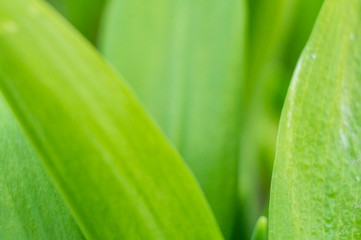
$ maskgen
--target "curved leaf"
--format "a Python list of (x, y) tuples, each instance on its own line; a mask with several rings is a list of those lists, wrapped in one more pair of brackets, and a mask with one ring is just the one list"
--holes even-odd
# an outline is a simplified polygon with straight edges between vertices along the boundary
[(48, 171), (74, 214), (86, 237), (92, 239), (222, 239), (213, 216), (196, 182), (173, 147), (169, 145), (167, 141), (147, 115), (126, 84), (74, 30), (40, 1), (26, 0), (0, 0), (0, 86), (3, 93), (41, 157)]
[(360, 219), (361, 211), (359, 198), (361, 190), (361, 166), (359, 160), (361, 156), (361, 104), (361, 30), (361, 1), (357, 0), (342, 1), (334, 0), (326, 0), (310, 40), (300, 59), (291, 84), (282, 116), (278, 138), (276, 162), (273, 175), (271, 192), (269, 234), (270, 240), (289, 239), (299, 240), (308, 239), (361, 239), (361, 223)]

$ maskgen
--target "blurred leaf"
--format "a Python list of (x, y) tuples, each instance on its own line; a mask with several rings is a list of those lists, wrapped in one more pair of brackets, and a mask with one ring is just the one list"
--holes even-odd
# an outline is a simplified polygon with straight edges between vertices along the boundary
[(289, 90), (281, 121), (277, 147), (277, 154), (273, 176), (271, 192), (269, 234), (270, 240), (289, 239), (299, 240), (308, 239), (361, 239), (361, 225), (360, 216), (361, 212), (359, 196), (361, 191), (361, 165), (359, 164), (361, 143), (361, 104), (361, 2), (357, 0), (342, 1), (334, 0), (326, 0), (319, 17), (313, 33), (300, 59)]
[(267, 63), (271, 61), (274, 56), (274, 53), (278, 51), (282, 48), (289, 31), (292, 24), (292, 17), (295, 12), (296, 2), (302, 0), (249, 0), (250, 17), (249, 32), (249, 73), (250, 78), (247, 86), (250, 94), (252, 94), (257, 83), (257, 79), (260, 74)]
[(71, 22), (84, 36), (94, 44), (98, 41), (98, 34), (99, 24), (101, 17), (103, 13), (104, 6), (107, 0), (54, 0), (48, 0), (51, 4)]
[(266, 217), (263, 216), (259, 218), (257, 222), (254, 230), (252, 236), (251, 240), (267, 240), (267, 226), (268, 222)]
[(60, 18), (40, 1), (26, 0), (0, 0), (0, 87), (9, 103), (41, 157), (47, 169), (73, 213), (87, 238), (94, 239), (222, 239), (216, 223), (198, 186), (179, 156), (166, 140), (146, 114), (123, 80), (110, 68), (93, 49)]
[(125, 77), (134, 88), (151, 113), (180, 152), (196, 176), (213, 210), (226, 238), (230, 236), (234, 221), (236, 211), (237, 172), (242, 105), (244, 64), (243, 60), (245, 20), (246, 15), (245, 0), (204, 0), (200, 1), (184, 0), (120, 0), (109, 2), (102, 27), (101, 48), (105, 55)]
[(0, 192), (0, 239), (83, 239), (82, 234), (76, 222), (58, 192), (55, 188), (44, 168), (38, 156), (28, 141), (16, 120), (13, 116), (3, 97), (0, 95)]
[(308, 38), (323, 0), (294, 0), (290, 1), (280, 0), (253, 0), (249, 2), (250, 8), (249, 55), (247, 84), (246, 117), (242, 133), (240, 175), (240, 197), (242, 209), (242, 220), (245, 227), (245, 238), (249, 239), (258, 216), (265, 213), (264, 207), (268, 199), (269, 189), (275, 151), (275, 145), (280, 114), (290, 79), (298, 57)]

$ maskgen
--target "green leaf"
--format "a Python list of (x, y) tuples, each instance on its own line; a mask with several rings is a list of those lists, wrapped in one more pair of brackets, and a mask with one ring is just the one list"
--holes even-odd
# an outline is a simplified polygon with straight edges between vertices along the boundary
[(250, 15), (249, 34), (249, 67), (248, 73), (251, 78), (248, 83), (249, 93), (252, 94), (253, 88), (257, 86), (258, 81), (256, 81), (265, 66), (269, 62), (274, 58), (274, 54), (280, 49), (287, 38), (290, 29), (297, 4), (296, 3), (303, 0), (295, 0), (291, 1), (285, 0), (248, 0), (249, 2)]
[(90, 0), (92, 1), (84, 0), (47, 0), (62, 14), (89, 40), (94, 44), (98, 41), (98, 34), (99, 24), (103, 11), (106, 0)]
[(40, 1), (26, 0), (0, 0), (0, 86), (3, 93), (39, 154), (59, 190), (72, 211), (87, 238), (96, 239), (221, 239), (221, 235), (211, 212), (196, 182), (177, 153), (146, 114), (139, 102), (125, 83), (102, 59), (93, 48), (49, 8)]
[(266, 217), (262, 216), (258, 219), (258, 220), (256, 224), (255, 228), (253, 232), (251, 240), (267, 240), (267, 227), (268, 221)]
[(242, 112), (244, 61), (246, 9), (244, 0), (204, 0), (200, 1), (186, 0), (157, 0), (153, 1), (143, 0), (115, 0), (109, 2), (105, 12), (100, 45), (103, 52), (110, 61), (127, 79), (153, 116), (180, 152), (196, 176), (212, 208), (226, 239), (231, 234), (236, 212), (237, 170), (239, 155), (239, 143)]
[(360, 153), (361, 143), (361, 69), (361, 1), (357, 0), (342, 1), (334, 0), (326, 0), (322, 9), (313, 33), (304, 51), (294, 74), (282, 115), (278, 137), (276, 161), (272, 181), (269, 224), (269, 240), (290, 239), (296, 240), (311, 239), (361, 239), (360, 207), (361, 177)]
[(27, 139), (3, 98), (0, 93), (0, 190), (0, 239), (83, 239), (82, 234), (77, 224), (59, 193), (55, 188), (35, 151)]
[(268, 199), (271, 176), (275, 152), (275, 146), (280, 115), (290, 79), (298, 58), (310, 34), (323, 0), (298, 0), (294, 1), (280, 0), (249, 0), (250, 15), (249, 46), (247, 88), (247, 102), (245, 110), (245, 122), (242, 131), (240, 174), (240, 196), (245, 238), (249, 239), (254, 225), (259, 215), (264, 214)]

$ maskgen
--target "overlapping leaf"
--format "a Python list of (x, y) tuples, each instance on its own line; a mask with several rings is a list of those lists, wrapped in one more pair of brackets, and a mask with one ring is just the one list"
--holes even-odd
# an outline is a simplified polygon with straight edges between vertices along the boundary
[(72, 23), (78, 30), (94, 44), (98, 41), (98, 32), (99, 22), (103, 13), (103, 9), (106, 2), (106, 0), (90, 0), (92, 1), (84, 0), (48, 0), (52, 5)]
[(178, 149), (196, 176), (216, 216), (226, 238), (230, 236), (236, 212), (237, 170), (243, 94), (242, 90), (244, 69), (243, 60), (246, 7), (244, 0), (203, 0), (199, 1), (187, 0), (113, 0), (108, 6), (102, 32), (101, 48), (105, 55), (126, 78), (135, 90), (162, 128)]
[(246, 237), (249, 238), (253, 227), (258, 217), (262, 214), (266, 214), (265, 204), (268, 200), (269, 189), (272, 169), (275, 152), (275, 143), (280, 115), (289, 82), (298, 58), (310, 34), (313, 25), (323, 0), (253, 0), (249, 1), (250, 15), (248, 62), (247, 90), (245, 122), (242, 134), (240, 176), (240, 192), (242, 211), (242, 220), (244, 225)]
[(39, 1), (29, 0), (0, 0), (0, 86), (3, 93), (39, 154), (44, 164), (69, 206), (87, 238), (94, 239), (222, 239), (217, 225), (197, 184), (177, 153), (168, 143), (155, 125), (149, 118), (126, 84), (75, 31), (49, 8)]

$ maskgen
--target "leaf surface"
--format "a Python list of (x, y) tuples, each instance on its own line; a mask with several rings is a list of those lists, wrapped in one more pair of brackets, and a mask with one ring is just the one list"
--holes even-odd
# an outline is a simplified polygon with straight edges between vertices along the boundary
[(246, 8), (244, 0), (203, 0), (199, 1), (187, 0), (115, 0), (109, 2), (102, 26), (100, 48), (105, 55), (132, 85), (142, 101), (168, 137), (174, 143), (197, 178), (212, 208), (226, 238), (230, 236), (235, 219), (239, 150), (240, 129), (243, 109), (244, 55), (245, 41)]
[(222, 239), (213, 216), (195, 180), (183, 163), (179, 155), (163, 136), (123, 80), (114, 70), (110, 68), (94, 49), (61, 18), (41, 1), (25, 0), (0, 0), (0, 86), (3, 93), (39, 154), (44, 164), (88, 239)]
[(243, 225), (245, 226), (245, 238), (250, 238), (253, 228), (258, 216), (268, 211), (265, 207), (269, 199), (269, 190), (274, 159), (277, 134), (280, 116), (289, 83), (298, 58), (308, 39), (320, 8), (323, 0), (250, 0), (249, 5), (250, 10), (248, 56), (247, 66), (248, 72), (246, 85), (247, 93), (245, 112), (245, 121), (242, 133), (240, 171), (240, 195)]
[(361, 190), (361, 166), (360, 162), (361, 154), (361, 103), (361, 1), (357, 0), (344, 1), (326, 0), (324, 4), (312, 35), (303, 53), (293, 77), (282, 116), (278, 138), (276, 159), (272, 181), (269, 223), (269, 240), (290, 239), (299, 240), (308, 239), (312, 240), (321, 239), (361, 239), (361, 223), (360, 219), (361, 211), (359, 198)]
[(40, 159), (25, 135), (19, 124), (13, 115), (1, 94), (0, 95), (0, 192), (0, 239), (84, 239), (79, 227), (58, 191), (54, 185), (42, 164)]

